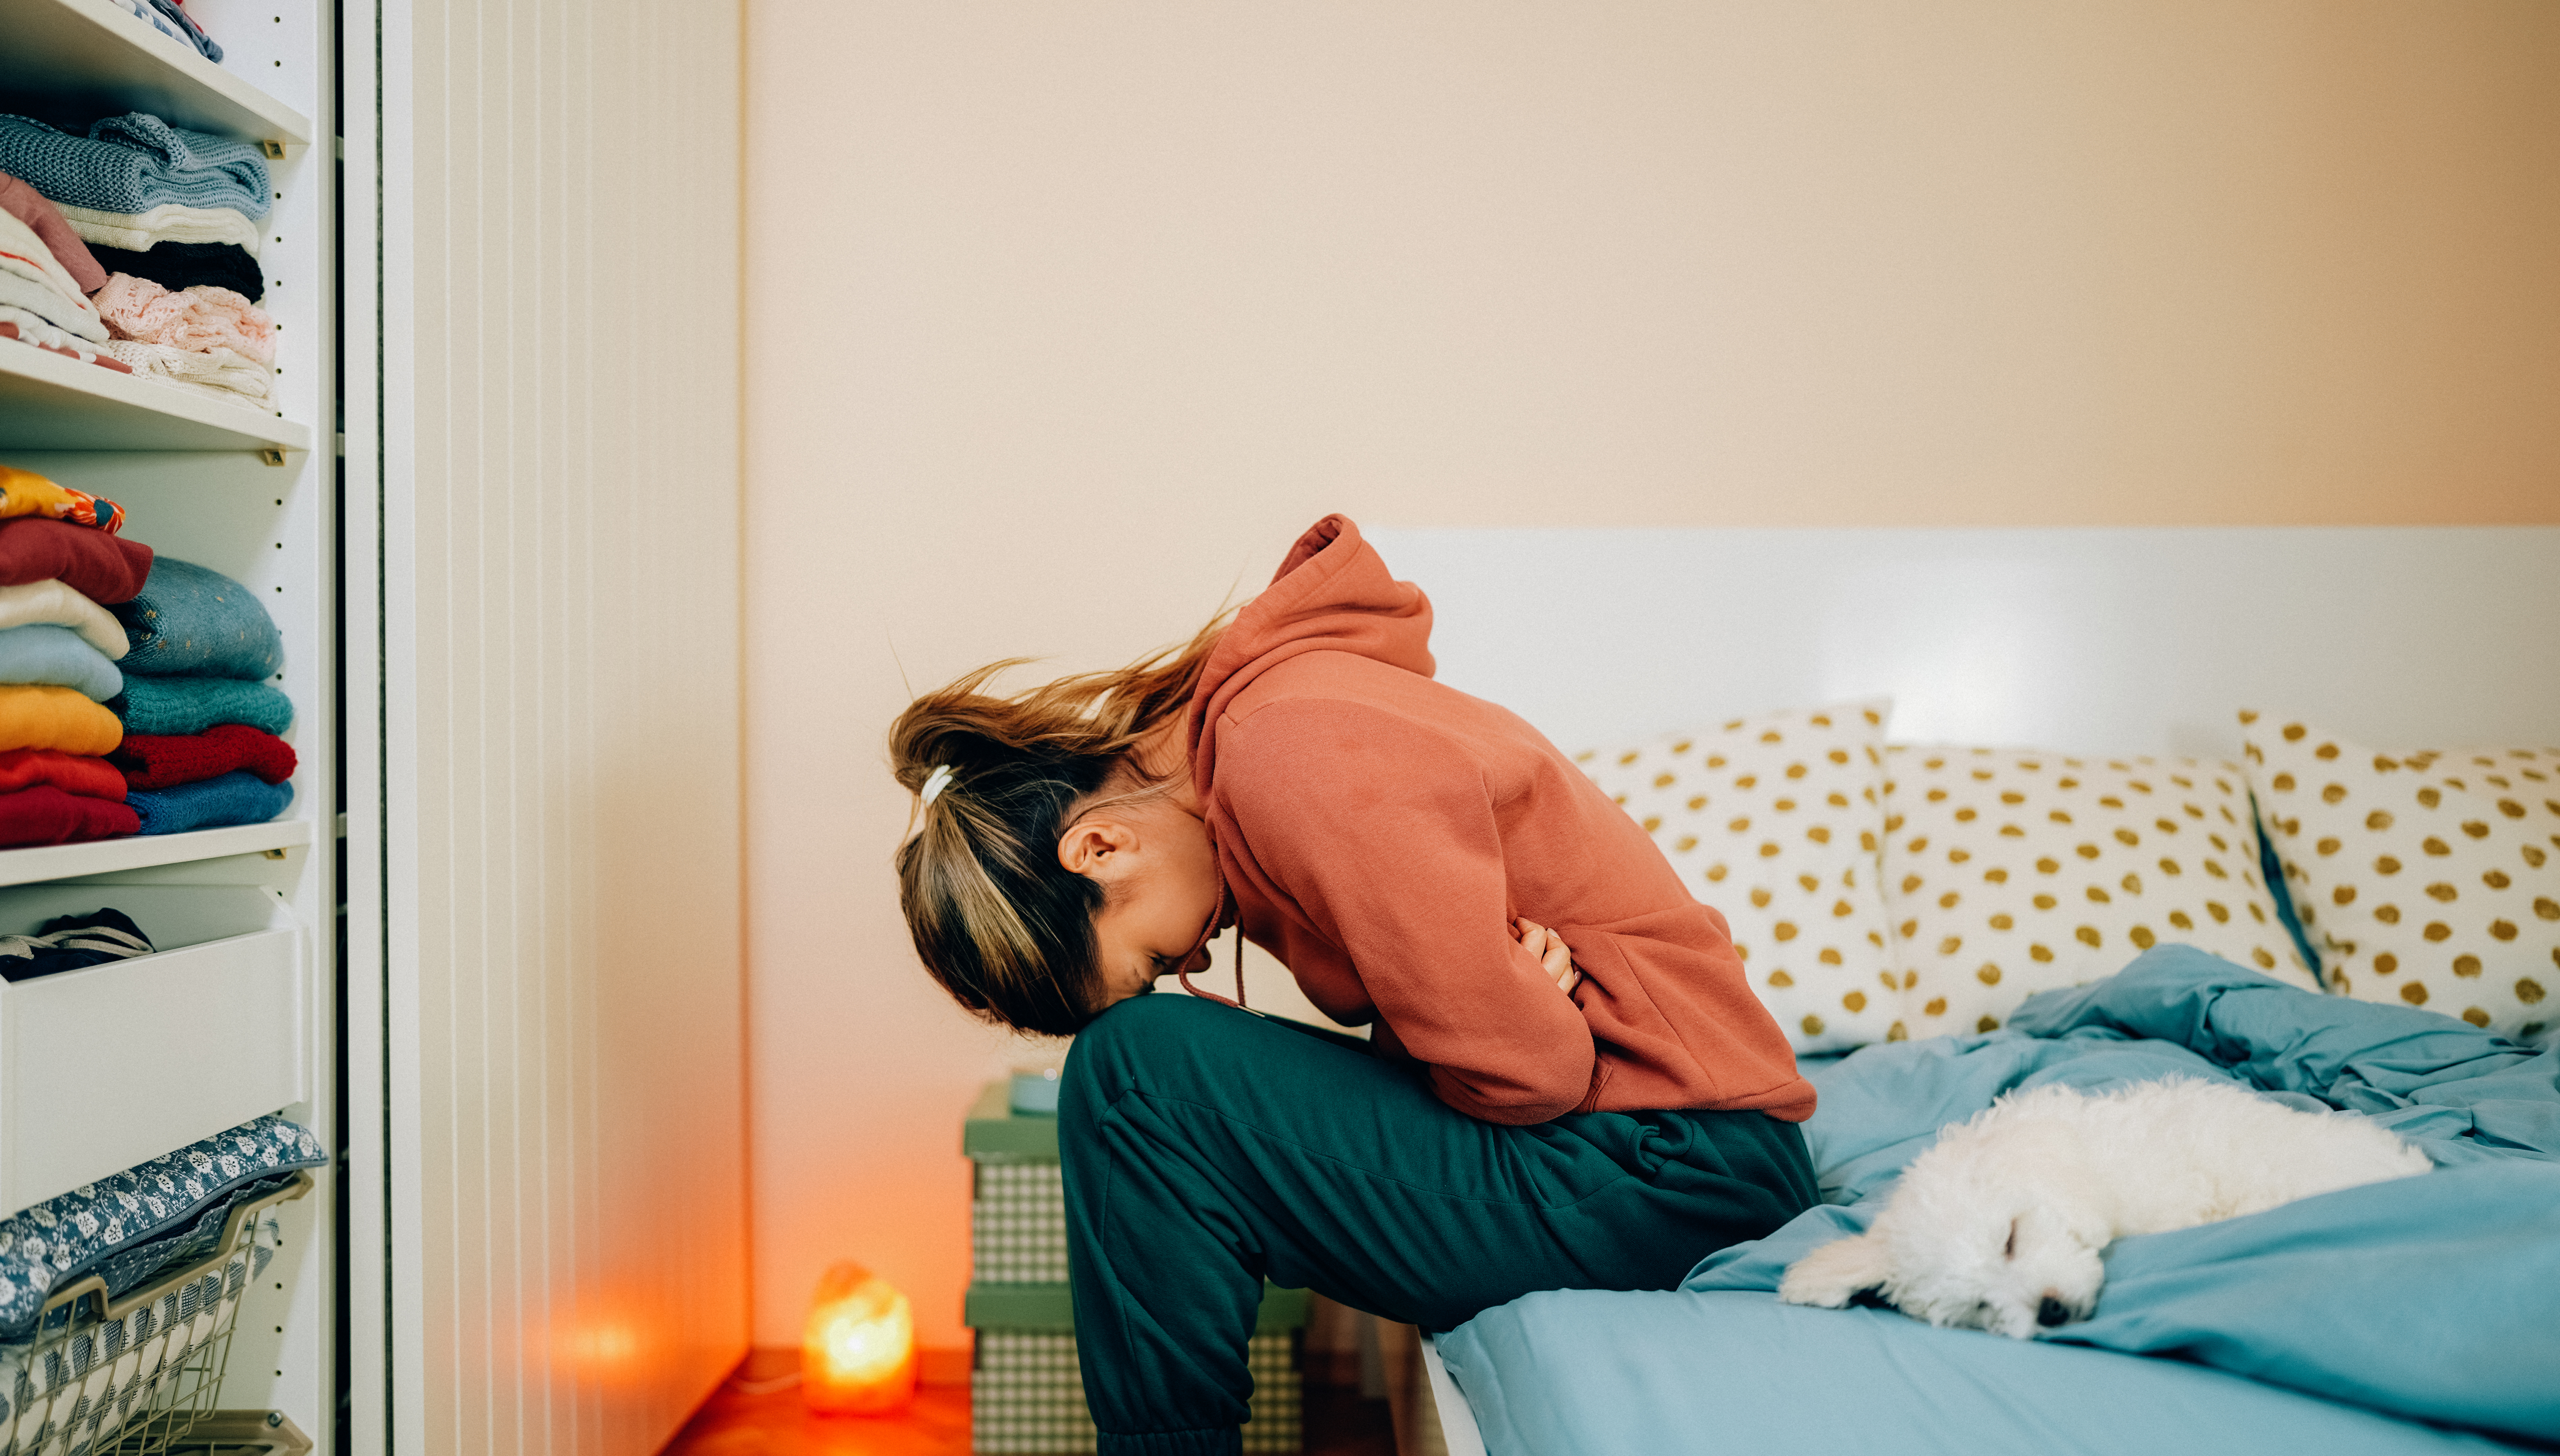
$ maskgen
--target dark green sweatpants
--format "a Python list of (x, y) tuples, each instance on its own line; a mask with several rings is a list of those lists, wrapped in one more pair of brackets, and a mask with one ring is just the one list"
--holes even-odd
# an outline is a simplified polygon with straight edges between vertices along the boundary
[(1767, 1233), (1818, 1200), (1811, 1166), (1799, 1128), (1755, 1112), (1669, 1111), (1567, 1115), (1532, 1127), (1476, 1121), (1438, 1101), (1417, 1069), (1372, 1057), (1362, 1044), (1189, 997), (1156, 994), (1118, 1004), (1078, 1037), (1066, 1065), (1058, 1110), (1076, 1336), (1088, 1405), (1101, 1433), (1100, 1456), (1226, 1456), (1237, 1451), (1251, 1383), (1245, 1356), (1265, 1278), (1435, 1333), (1533, 1290), (1671, 1288), (1707, 1252)]

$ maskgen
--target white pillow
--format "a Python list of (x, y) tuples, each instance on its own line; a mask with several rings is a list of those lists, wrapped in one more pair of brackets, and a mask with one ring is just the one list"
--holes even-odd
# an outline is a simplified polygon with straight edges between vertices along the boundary
[(2356, 999), (2424, 1007), (2505, 1035), (2532, 1039), (2560, 1020), (2560, 748), (2382, 752), (2295, 721), (2261, 719), (2242, 714), (2253, 784), (2302, 920), (2321, 949), (2332, 989)]
[(1629, 747), (1576, 755), (1588, 775), (1644, 826), (1697, 898), (1724, 914), (1753, 988), (1799, 1052), (1844, 1050), (1895, 1036), (1896, 984), (1889, 973), (1883, 902), (1877, 890), (1877, 855), (1882, 826), (1880, 747), (1889, 699), (1729, 721), (1718, 727), (1663, 735)]
[(2311, 991), (2319, 988), (2258, 877), (2258, 846), (2240, 765), (2208, 760), (2083, 759), (2029, 750), (1896, 746), (1887, 750), (1884, 888), (1910, 1034), (1918, 1036), (1995, 1031), (2029, 994), (2109, 977), (2156, 943), (2185, 943)]

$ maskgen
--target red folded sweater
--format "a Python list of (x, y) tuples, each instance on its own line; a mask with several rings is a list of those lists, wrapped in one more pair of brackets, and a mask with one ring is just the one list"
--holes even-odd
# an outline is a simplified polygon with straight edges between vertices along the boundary
[(127, 804), (65, 792), (58, 788), (40, 785), (0, 794), (0, 847), (62, 844), (137, 834), (140, 817)]
[(0, 792), (8, 792), (46, 784), (72, 794), (123, 802), (127, 788), (125, 776), (103, 757), (70, 754), (56, 749), (22, 748), (0, 751)]
[(269, 784), (281, 782), (294, 773), (298, 759), (291, 745), (273, 734), (242, 725), (222, 725), (196, 735), (126, 735), (106, 759), (121, 771), (123, 785), (136, 790), (154, 791), (217, 777), (236, 770), (247, 769)]
[(149, 546), (89, 527), (39, 515), (0, 519), (0, 584), (16, 585), (58, 578), (82, 595), (101, 604), (121, 603), (137, 596), (150, 572), (155, 555)]

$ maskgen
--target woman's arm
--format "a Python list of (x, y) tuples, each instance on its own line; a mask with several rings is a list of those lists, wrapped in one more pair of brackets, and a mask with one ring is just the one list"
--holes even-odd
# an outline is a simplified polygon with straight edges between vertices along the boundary
[(1568, 951), (1557, 971), (1542, 963), (1561, 950), (1542, 926), (1535, 951), (1515, 928), (1503, 849), (1492, 798), (1473, 761), (1458, 745), (1403, 717), (1340, 700), (1286, 700), (1221, 726), (1214, 794), (1251, 861), (1319, 935), (1345, 952), (1393, 1039), (1427, 1067), (1437, 1094), (1451, 1106), (1487, 1121), (1520, 1124), (1542, 1122), (1579, 1106), (1590, 1093), (1597, 1061), (1595, 1044), (1580, 1009), (1557, 987), (1572, 971)]

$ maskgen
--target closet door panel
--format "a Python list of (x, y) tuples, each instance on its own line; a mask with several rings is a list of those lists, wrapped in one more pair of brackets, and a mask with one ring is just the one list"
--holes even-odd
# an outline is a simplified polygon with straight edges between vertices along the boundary
[(746, 1342), (738, 780), (737, 6), (416, 0), (382, 8), (384, 780), (391, 1276), (392, 1449), (406, 1451), (650, 1453), (742, 1354)]

